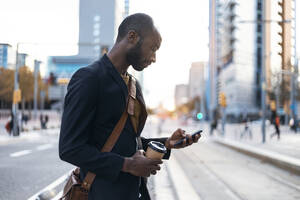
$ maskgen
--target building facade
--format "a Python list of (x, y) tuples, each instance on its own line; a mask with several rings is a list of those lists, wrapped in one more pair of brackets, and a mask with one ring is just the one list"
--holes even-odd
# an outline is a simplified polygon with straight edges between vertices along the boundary
[(2, 43), (1, 45), (0, 43), (0, 67), (12, 69), (15, 68), (16, 54), (16, 52), (15, 52), (10, 44), (6, 44)]
[(206, 83), (207, 75), (206, 77), (208, 65), (206, 62), (193, 62), (190, 69), (189, 76), (189, 86), (188, 84), (189, 89), (188, 93), (189, 97), (189, 101), (193, 101), (195, 104), (194, 113), (193, 113), (195, 117), (195, 113), (201, 112), (205, 115), (206, 120), (209, 115), (208, 105), (207, 104), (208, 102), (206, 98)]
[(262, 18), (264, 11), (259, 8), (259, 0), (255, 1), (218, 0), (214, 1), (214, 19), (215, 23), (214, 28), (214, 38), (210, 47), (213, 54), (214, 61), (210, 61), (210, 72), (213, 66), (216, 72), (214, 83), (215, 85), (215, 94), (214, 98), (218, 98), (218, 94), (221, 92), (225, 94), (227, 103), (226, 112), (227, 116), (239, 120), (240, 116), (249, 115), (258, 115), (260, 109), (261, 95), (261, 75), (262, 65), (268, 65), (261, 56), (266, 49), (262, 49), (262, 31), (265, 25)]
[(220, 91), (226, 95), (227, 105), (226, 111), (227, 115), (237, 118), (242, 115), (258, 115), (262, 106), (263, 99), (261, 90), (265, 90), (266, 96), (265, 104), (269, 105), (272, 97), (274, 101), (274, 91), (277, 93), (279, 106), (287, 113), (289, 109), (291, 85), (290, 73), (292, 66), (291, 61), (293, 44), (291, 44), (292, 38), (292, 26), (293, 22), (292, 13), (293, 13), (292, 4), (293, 0), (283, 0), (276, 2), (269, 0), (241, 1), (231, 0), (215, 0), (211, 2), (211, 12), (210, 16), (212, 24), (210, 29), (211, 33), (210, 48), (210, 84), (212, 88), (214, 98), (211, 102), (215, 102)]
[(28, 54), (23, 53), (19, 53), (18, 56), (18, 67), (28, 66), (26, 65), (28, 65), (27, 58), (28, 58)]
[(48, 67), (47, 74), (51, 74), (49, 73), (52, 72), (59, 78), (70, 78), (74, 72), (81, 67), (85, 66), (98, 59), (105, 53), (109, 51), (112, 47), (116, 38), (118, 30), (118, 27), (122, 20), (125, 14), (125, 4), (124, 0), (80, 0), (79, 9), (79, 31), (78, 50), (78, 54), (73, 56), (53, 56), (48, 58)]
[[(220, 90), (226, 95), (227, 105), (226, 112), (228, 116), (237, 119), (242, 115), (249, 114), (256, 114), (259, 110), (256, 99), (257, 91), (260, 86), (260, 82), (256, 82), (256, 72), (258, 69), (255, 63), (256, 57), (255, 43), (256, 29), (256, 24), (254, 23), (256, 19), (256, 5), (255, 1), (241, 1), (237, 4), (233, 1), (223, 2), (223, 8), (231, 7), (232, 9), (223, 10), (223, 18), (229, 18), (232, 16), (236, 16), (235, 20), (230, 21), (231, 25), (230, 26), (234, 30), (229, 30), (229, 34), (232, 34), (232, 38), (233, 42), (225, 43), (225, 45), (233, 45), (225, 50), (230, 49), (231, 52), (227, 54), (221, 50), (221, 57), (219, 57), (219, 61), (221, 69), (220, 72)], [(228, 36), (226, 36), (225, 41), (228, 40)], [(229, 54), (229, 59), (225, 56)], [(222, 31), (228, 32), (226, 29)]]
[(179, 106), (188, 102), (188, 96), (189, 86), (185, 84), (180, 84), (175, 86), (175, 104), (176, 108)]
[(193, 62), (191, 65), (190, 71), (189, 74), (189, 90), (188, 95), (189, 93), (189, 99), (192, 99), (196, 97), (202, 97), (204, 93), (205, 87), (204, 75), (205, 71), (205, 67), (206, 63), (202, 62)]

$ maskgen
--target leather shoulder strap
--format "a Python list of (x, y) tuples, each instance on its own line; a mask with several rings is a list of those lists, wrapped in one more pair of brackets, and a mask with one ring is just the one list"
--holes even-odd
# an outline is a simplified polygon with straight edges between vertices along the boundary
[[(130, 77), (129, 86), (129, 94), (127, 98), (127, 105), (120, 119), (114, 128), (110, 136), (109, 137), (101, 150), (101, 152), (110, 152), (114, 146), (118, 139), (124, 127), (128, 117), (128, 114), (133, 115), (134, 113), (134, 101), (136, 97), (136, 82), (134, 78)], [(85, 190), (89, 191), (90, 188), (95, 178), (96, 174), (90, 172), (89, 171), (83, 181), (82, 186)]]

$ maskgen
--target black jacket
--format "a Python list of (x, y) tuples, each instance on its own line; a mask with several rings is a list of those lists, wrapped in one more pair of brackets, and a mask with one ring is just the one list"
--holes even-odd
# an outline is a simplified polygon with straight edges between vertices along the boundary
[[(108, 137), (117, 123), (125, 109), (128, 92), (127, 86), (120, 75), (107, 56), (105, 54), (100, 60), (86, 67), (79, 69), (72, 77), (68, 86), (68, 91), (65, 100), (60, 134), (59, 147), (59, 154), (61, 159), (81, 168), (81, 179), (83, 179), (88, 171), (95, 173), (96, 177), (89, 193), (89, 200), (137, 200), (139, 195), (139, 190), (147, 194), (145, 184), (139, 189), (140, 178), (121, 171), (125, 157), (130, 157), (135, 153), (137, 148), (136, 137), (140, 135), (143, 129), (147, 116), (146, 109), (140, 86), (137, 84), (136, 96), (142, 107), (141, 115), (139, 121), (138, 134), (135, 133), (129, 117), (119, 138), (111, 152), (100, 152)], [(142, 138), (143, 148), (146, 149), (148, 142), (152, 140), (160, 141), (164, 143), (167, 138), (153, 139), (148, 139)], [(144, 194), (144, 199), (149, 199), (148, 195)], [(165, 158), (169, 157), (170, 153), (169, 151)]]

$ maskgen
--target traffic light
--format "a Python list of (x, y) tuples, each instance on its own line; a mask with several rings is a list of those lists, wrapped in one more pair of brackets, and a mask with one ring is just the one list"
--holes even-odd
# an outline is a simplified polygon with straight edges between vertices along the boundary
[(276, 111), (276, 101), (275, 100), (271, 100), (270, 103), (270, 107), (271, 111)]
[(200, 112), (198, 113), (197, 114), (197, 119), (200, 120), (203, 118), (203, 114)]
[(223, 106), (221, 107), (226, 107), (227, 106), (226, 99), (226, 95), (222, 92), (220, 92), (219, 95), (219, 105)]

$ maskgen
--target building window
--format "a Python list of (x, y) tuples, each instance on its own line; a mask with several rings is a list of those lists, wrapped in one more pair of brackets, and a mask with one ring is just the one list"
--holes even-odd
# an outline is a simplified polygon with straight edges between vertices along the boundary
[(257, 38), (257, 43), (260, 44), (262, 43), (262, 39), (259, 35)]
[(257, 10), (262, 10), (262, 2), (258, 1), (257, 6)]
[(99, 15), (95, 15), (94, 18), (95, 23), (96, 22), (100, 21), (101, 17)]
[(100, 23), (94, 23), (94, 29), (100, 29)]
[(99, 36), (100, 32), (99, 30), (94, 30), (93, 33), (94, 36)]
[(100, 43), (100, 39), (101, 38), (97, 37), (94, 39), (94, 43)]
[(261, 33), (262, 31), (262, 25), (261, 24), (257, 24), (257, 32)]
[(257, 15), (257, 20), (261, 21), (262, 19), (262, 15), (263, 14), (259, 13)]

